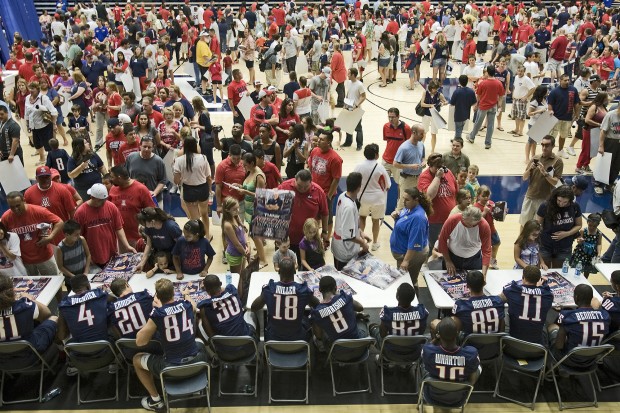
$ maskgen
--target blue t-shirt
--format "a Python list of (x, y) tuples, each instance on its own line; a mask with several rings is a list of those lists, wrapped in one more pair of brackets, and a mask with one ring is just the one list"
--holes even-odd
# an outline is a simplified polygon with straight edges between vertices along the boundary
[(399, 254), (405, 254), (407, 250), (422, 251), (428, 246), (429, 228), (429, 223), (424, 209), (419, 205), (412, 210), (404, 208), (400, 211), (399, 217), (395, 220), (394, 228), (390, 237), (390, 247), (392, 252)]
[(328, 303), (321, 303), (314, 308), (311, 312), (311, 319), (314, 324), (321, 328), (331, 342), (341, 339), (353, 339), (360, 338), (357, 326), (356, 312), (353, 306), (353, 297), (341, 290), (338, 294), (334, 295)]
[(454, 122), (463, 122), (470, 119), (471, 113), (471, 108), (477, 101), (475, 93), (471, 88), (467, 87), (463, 87), (459, 86), (452, 95), (450, 99), (450, 105), (454, 105)]
[(180, 256), (181, 268), (182, 274), (199, 274), (204, 268), (206, 264), (205, 255), (209, 257), (215, 256), (215, 252), (207, 239), (203, 237), (197, 241), (189, 242), (182, 236), (180, 236), (172, 250), (172, 256)]
[(587, 36), (581, 44), (578, 51), (578, 56), (581, 57), (585, 55), (588, 49), (592, 47), (594, 45), (595, 41), (595, 40), (594, 36)]
[(620, 329), (620, 297), (612, 297), (610, 298), (605, 298), (602, 303), (602, 307), (609, 313), (610, 317), (610, 323), (609, 332), (612, 333)]
[(100, 289), (96, 288), (85, 292), (79, 295), (66, 296), (58, 305), (60, 314), (66, 322), (74, 342), (89, 342), (108, 339), (107, 308), (107, 302), (108, 294)]
[(557, 324), (565, 329), (567, 338), (564, 351), (568, 352), (576, 347), (600, 346), (604, 338), (609, 333), (610, 315), (605, 309), (594, 310), (593, 308), (576, 308), (578, 309), (562, 310), (558, 317)]
[(111, 325), (117, 328), (120, 333), (122, 338), (135, 338), (138, 331), (145, 325), (148, 320), (153, 308), (153, 298), (146, 290), (140, 292), (128, 294), (117, 299), (116, 301), (108, 303), (108, 315)]
[[(95, 153), (94, 153), (88, 163), (88, 165), (74, 180), (74, 185), (77, 190), (88, 190), (96, 183), (102, 183), (102, 177), (99, 170), (103, 165), (101, 158)], [(75, 162), (74, 157), (70, 157), (67, 166), (68, 173), (72, 171), (80, 165)]]
[(182, 359), (194, 356), (198, 353), (198, 348), (196, 344), (194, 330), (194, 322), (195, 318), (191, 303), (184, 300), (166, 304), (158, 308), (154, 308), (150, 316), (157, 328), (164, 353), (166, 362), (180, 364)]
[(101, 26), (103, 27), (96, 27), (94, 30), (94, 34), (98, 41), (102, 42), (107, 38), (109, 33), (108, 30), (105, 26)]
[(304, 315), (304, 310), (309, 303), (313, 295), (306, 282), (301, 284), (296, 282), (285, 283), (280, 281), (269, 280), (269, 283), (263, 286), (261, 295), (266, 304), (268, 320), (265, 330), (266, 339), (288, 341), (299, 340), (303, 340), (307, 338), (306, 330), (303, 325)]
[[(425, 148), (422, 140), (415, 145), (408, 139), (399, 146), (395, 155), (394, 161), (403, 164), (421, 164), (425, 156)], [(423, 169), (422, 167), (416, 169), (403, 168), (401, 173), (405, 173), (419, 176)]]
[(69, 128), (74, 129), (85, 127), (87, 132), (90, 130), (89, 126), (89, 122), (85, 116), (80, 116), (76, 118), (75, 116), (70, 115), (69, 117), (68, 115), (69, 123)]
[(66, 150), (62, 148), (57, 149), (49, 151), (47, 155), (46, 166), (51, 168), (55, 168), (60, 174), (62, 184), (63, 183), (69, 183), (70, 181), (67, 170), (70, 157)]
[(151, 240), (151, 246), (154, 251), (161, 251), (172, 252), (177, 240), (182, 236), (182, 231), (178, 224), (173, 219), (168, 219), (162, 223), (162, 228), (158, 229), (151, 227), (145, 227), (144, 229), (146, 234)]
[(461, 330), (467, 335), (474, 333), (478, 334), (495, 333), (499, 332), (500, 323), (504, 318), (504, 303), (499, 296), (480, 296), (478, 297), (472, 297), (468, 299), (460, 299), (456, 301), (453, 309), (453, 313), (460, 321), (462, 325)]
[(567, 121), (571, 121), (573, 118), (573, 111), (576, 105), (580, 103), (579, 93), (575, 87), (569, 85), (566, 89), (559, 86), (554, 88), (549, 94), (548, 99), (548, 104), (552, 107), (555, 117), (560, 120)]
[(98, 79), (100, 76), (104, 76), (104, 72), (107, 70), (107, 66), (100, 60), (95, 60), (92, 65), (84, 64), (82, 67), (82, 72), (85, 77), (87, 82), (94, 88), (98, 83)]
[(38, 314), (36, 303), (24, 297), (15, 301), (10, 308), (0, 311), (0, 321), (2, 324), (2, 334), (0, 334), (0, 341), (8, 341), (24, 339), (28, 340), (34, 328), (34, 320)]
[(555, 232), (562, 231), (570, 231), (575, 225), (576, 219), (582, 216), (579, 204), (573, 203), (566, 207), (562, 208), (557, 208), (558, 213), (555, 219), (550, 223), (546, 216), (547, 210), (547, 202), (543, 202), (538, 209), (537, 215), (544, 218), (543, 227), (540, 235), (541, 245), (558, 250), (565, 250), (570, 251), (576, 235), (566, 237), (560, 240), (553, 240), (552, 236)]
[(243, 306), (237, 290), (233, 285), (228, 284), (220, 294), (203, 300), (198, 304), (198, 308), (205, 314), (216, 335), (231, 336), (246, 336), (251, 335), (250, 326), (245, 322), (244, 317)]
[(507, 300), (509, 307), (510, 335), (515, 338), (533, 343), (542, 344), (542, 334), (547, 314), (553, 303), (553, 294), (549, 286), (545, 283), (541, 286), (523, 286), (519, 281), (513, 281), (503, 288), (503, 293)]
[(283, 93), (290, 99), (293, 99), (293, 96), (295, 91), (300, 89), (300, 86), (298, 82), (294, 81), (293, 81), (284, 85), (283, 89)]

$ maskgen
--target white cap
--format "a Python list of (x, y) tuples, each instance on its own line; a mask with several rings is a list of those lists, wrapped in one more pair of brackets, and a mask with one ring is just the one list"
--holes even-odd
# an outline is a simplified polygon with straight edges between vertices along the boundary
[(271, 85), (272, 86), (268, 86), (267, 91), (273, 92), (277, 92), (277, 88), (275, 86)]
[(108, 198), (108, 192), (106, 186), (100, 183), (95, 183), (87, 192), (87, 194), (93, 198), (104, 200)]
[(132, 123), (131, 118), (126, 114), (122, 114), (122, 113), (118, 115), (118, 118), (121, 124), (130, 123)]

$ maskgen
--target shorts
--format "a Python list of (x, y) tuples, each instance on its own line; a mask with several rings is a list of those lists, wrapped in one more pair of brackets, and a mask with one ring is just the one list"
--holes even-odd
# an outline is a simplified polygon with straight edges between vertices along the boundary
[(484, 55), (487, 51), (487, 47), (488, 41), (477, 41), (476, 46), (476, 53)]
[(430, 126), (430, 130), (431, 134), (436, 134), (438, 133), (438, 129), (435, 123), (435, 122), (432, 121), (432, 117), (430, 116), (424, 116), (422, 121), (422, 125), (426, 133), (427, 132), (428, 132)]
[(385, 68), (389, 66), (390, 62), (390, 58), (384, 58), (386, 59), (380, 58), (378, 60), (378, 67), (383, 68)]
[(366, 68), (367, 64), (366, 60), (363, 59), (353, 63), (356, 65), (357, 65), (358, 68)]
[(201, 80), (206, 80), (204, 76), (208, 71), (208, 67), (203, 66), (198, 64), (199, 72), (200, 70)]
[(222, 80), (213, 80), (210, 82), (214, 85), (220, 85), (222, 84)]
[(408, 70), (408, 73), (409, 79), (414, 79), (415, 77), (415, 70)]
[(148, 354), (148, 353), (143, 354), (140, 359), (140, 363), (142, 367), (150, 372), (155, 376), (158, 377), (163, 369), (170, 366), (186, 365), (189, 364), (204, 361), (204, 362), (208, 361), (204, 345), (198, 344), (199, 351), (196, 355), (184, 358), (180, 363), (172, 363), (165, 360), (165, 356), (161, 355)]
[(364, 217), (371, 216), (373, 220), (382, 219), (384, 218), (386, 206), (385, 204), (370, 205), (370, 204), (361, 203), (360, 207), (359, 212), (360, 217)]
[(498, 112), (502, 112), (502, 113), (506, 111), (506, 96), (503, 96), (498, 99), (497, 109), (498, 107)]
[(560, 70), (561, 69), (562, 61), (559, 61), (552, 58), (550, 58), (547, 64), (547, 70), (552, 72), (554, 71), (556, 72)]
[(431, 67), (445, 67), (447, 63), (447, 60), (444, 58), (437, 58), (439, 59), (434, 59), (431, 63)]
[(183, 184), (182, 190), (182, 197), (185, 202), (203, 202), (208, 201), (210, 192), (210, 188), (208, 182), (200, 185), (189, 185)]
[(499, 235), (497, 231), (495, 231), (495, 232), (491, 234), (491, 241), (493, 246), (501, 244), (500, 243), (500, 239)]
[(513, 100), (512, 113), (513, 118), (521, 120), (525, 120), (527, 115), (527, 111), (526, 113), (528, 103), (521, 100)]
[(44, 127), (40, 129), (33, 129), (32, 134), (33, 138), (33, 142), (35, 149), (45, 148), (44, 149), (49, 152), (51, 149), (49, 145), (49, 141), (53, 136), (53, 125), (50, 123)]
[(526, 196), (523, 201), (522, 208), (519, 220), (520, 225), (523, 226), (529, 221), (535, 219), (536, 214), (539, 207), (546, 200), (542, 199), (533, 199)]
[(248, 69), (252, 69), (254, 66), (254, 60), (245, 60), (246, 68)]
[(231, 255), (230, 253), (226, 252), (225, 254), (227, 261), (230, 266), (239, 266), (243, 263), (244, 256), (239, 256)]
[(556, 137), (562, 138), (566, 138), (570, 136), (571, 134), (571, 128), (573, 121), (559, 120), (549, 133), (549, 135)]
[(188, 52), (188, 44), (187, 42), (183, 42), (182, 44), (181, 42), (180, 53), (183, 54), (187, 54)]

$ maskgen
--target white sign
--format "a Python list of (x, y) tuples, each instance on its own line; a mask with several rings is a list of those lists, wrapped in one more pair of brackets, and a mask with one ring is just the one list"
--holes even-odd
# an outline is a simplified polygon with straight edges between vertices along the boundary
[(603, 183), (609, 186), (609, 176), (611, 165), (612, 157), (611, 153), (606, 152), (602, 155), (599, 153), (596, 158), (596, 163), (593, 169), (593, 177), (595, 181)]
[(352, 135), (356, 133), (355, 129), (361, 120), (363, 116), (364, 112), (360, 107), (356, 109), (351, 111), (347, 110), (342, 110), (339, 114), (335, 122), (335, 126), (339, 127), (345, 132)]
[(30, 187), (31, 185), (20, 159), (16, 156), (11, 164), (8, 160), (0, 162), (0, 183), (6, 195), (7, 193), (14, 191), (21, 191)]
[(553, 115), (548, 112), (543, 112), (529, 130), (527, 135), (536, 142), (539, 143), (541, 142), (543, 137), (549, 134), (549, 133), (553, 128), (559, 120)]

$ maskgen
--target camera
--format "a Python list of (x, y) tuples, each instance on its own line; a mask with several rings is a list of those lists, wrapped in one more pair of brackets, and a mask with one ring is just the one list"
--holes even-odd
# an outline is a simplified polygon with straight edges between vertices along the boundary
[(212, 131), (220, 133), (223, 129), (223, 127), (218, 125), (219, 126), (214, 126), (212, 127)]
[(444, 173), (447, 173), (448, 172), (448, 168), (446, 166), (442, 166), (441, 169), (442, 169)]
[(535, 159), (533, 161), (533, 165), (536, 166), (538, 166), (539, 162), (539, 160)]

